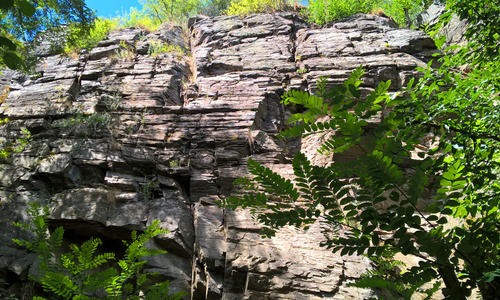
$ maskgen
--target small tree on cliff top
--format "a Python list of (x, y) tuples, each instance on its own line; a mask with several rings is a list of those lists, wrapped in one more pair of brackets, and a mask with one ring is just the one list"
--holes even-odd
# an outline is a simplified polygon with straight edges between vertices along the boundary
[[(318, 82), (318, 93), (314, 95), (299, 91), (290, 91), (283, 96), (283, 103), (304, 106), (308, 111), (291, 116), (292, 127), (280, 133), (283, 138), (332, 133), (317, 151), (324, 154), (345, 152), (354, 149), (363, 154), (349, 161), (337, 162), (329, 167), (314, 166), (303, 153), (297, 153), (293, 161), (294, 178), (291, 182), (253, 160), (248, 159), (248, 168), (254, 179), (241, 178), (236, 181), (247, 192), (242, 197), (228, 197), (222, 203), (227, 207), (252, 207), (258, 220), (265, 225), (263, 234), (272, 235), (277, 228), (286, 225), (305, 226), (320, 219), (324, 224), (328, 236), (324, 245), (343, 254), (363, 254), (374, 256), (390, 253), (418, 256), (421, 262), (396, 278), (399, 288), (419, 286), (436, 278), (442, 278), (445, 286), (442, 291), (450, 299), (465, 299), (474, 287), (478, 287), (484, 299), (497, 299), (500, 292), (500, 146), (500, 115), (498, 111), (500, 83), (500, 63), (498, 59), (498, 24), (486, 30), (479, 26), (472, 26), (467, 36), (483, 42), (471, 44), (452, 56), (445, 56), (441, 59), (442, 67), (438, 69), (422, 69), (423, 79), (410, 81), (404, 96), (390, 97), (387, 92), (391, 82), (383, 82), (363, 101), (359, 87), (364, 71), (359, 67), (343, 85), (326, 91), (324, 78)], [(456, 5), (457, 9), (469, 11), (480, 10), (485, 17), (498, 10), (498, 4), (471, 0), (465, 5)], [(435, 202), (423, 209), (419, 200), (430, 192)], [(392, 284), (383, 279), (366, 282), (374, 287), (387, 287)], [(432, 147), (425, 149), (420, 146), (422, 139), (431, 139)], [(472, 68), (468, 73), (456, 72), (465, 62)], [(327, 122), (317, 122), (319, 115), (330, 116)], [(382, 118), (376, 126), (370, 120), (377, 115)], [(350, 178), (356, 178), (354, 185), (346, 181)], [(386, 203), (388, 207), (381, 209), (380, 203)], [(280, 201), (270, 201), (271, 197)]]

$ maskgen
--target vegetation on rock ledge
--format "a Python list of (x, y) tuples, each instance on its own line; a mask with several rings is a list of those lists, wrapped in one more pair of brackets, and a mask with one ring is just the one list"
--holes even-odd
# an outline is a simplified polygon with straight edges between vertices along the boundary
[(376, 0), (351, 2), (347, 1), (310, 1), (307, 7), (300, 6), (297, 1), (285, 0), (276, 1), (262, 0), (213, 0), (209, 1), (193, 0), (174, 1), (170, 0), (146, 0), (141, 11), (134, 9), (120, 17), (112, 19), (94, 18), (94, 14), (81, 0), (42, 2), (31, 0), (9, 0), (1, 3), (0, 10), (0, 65), (13, 69), (28, 71), (32, 70), (36, 61), (36, 57), (29, 53), (28, 45), (36, 41), (35, 37), (43, 30), (56, 31), (55, 37), (66, 39), (64, 50), (67, 54), (77, 53), (82, 49), (91, 49), (111, 31), (117, 28), (132, 27), (140, 27), (150, 31), (158, 29), (161, 24), (167, 22), (184, 26), (187, 19), (197, 14), (206, 14), (210, 16), (226, 15), (246, 15), (254, 13), (269, 13), (288, 10), (299, 11), (312, 22), (321, 24), (357, 13), (383, 13), (393, 18), (402, 26), (409, 26), (416, 15), (431, 3), (427, 0), (412, 1), (406, 0), (398, 0), (384, 1)]

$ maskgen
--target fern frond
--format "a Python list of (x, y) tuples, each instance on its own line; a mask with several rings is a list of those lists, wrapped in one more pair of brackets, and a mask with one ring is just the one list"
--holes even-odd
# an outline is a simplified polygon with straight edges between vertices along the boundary
[[(306, 92), (298, 90), (289, 90), (283, 97), (284, 100), (282, 102), (286, 105), (290, 103), (290, 102), (296, 104), (302, 105), (307, 108), (311, 111), (310, 117), (314, 114), (318, 115), (321, 114), (328, 114), (329, 110), (328, 108), (328, 104), (324, 103), (323, 98), (315, 95), (311, 95)], [(299, 117), (304, 114), (295, 114), (296, 118), (292, 116), (292, 121), (307, 121), (312, 119), (301, 117), (303, 118)]]
[(336, 120), (331, 120), (331, 121), (311, 123), (311, 124), (307, 123), (299, 124), (292, 127), (284, 130), (279, 133), (278, 138), (284, 139), (287, 138), (300, 137), (304, 137), (315, 134), (323, 134), (330, 133), (336, 130), (337, 128)]
[(111, 260), (115, 258), (115, 254), (113, 253), (103, 253), (105, 254), (98, 255), (94, 257), (92, 261), (88, 264), (90, 270), (98, 267), (104, 264), (109, 260)]
[(74, 246), (73, 250), (82, 267), (82, 270), (90, 269), (93, 268), (94, 263), (94, 259), (93, 255), (96, 250), (98, 246), (102, 244), (101, 240), (97, 238), (91, 238), (90, 240), (86, 241), (81, 245), (81, 250), (80, 248), (79, 250), (77, 246)]
[(58, 227), (51, 233), (48, 239), (48, 241), (52, 248), (59, 248), (62, 244), (63, 237), (64, 233), (64, 231), (63, 227)]
[(80, 272), (80, 270), (76, 265), (74, 261), (74, 256), (70, 253), (65, 253), (67, 254), (62, 254), (60, 259), (61, 259), (62, 264), (64, 267), (65, 268), (73, 274), (79, 274)]
[(249, 172), (257, 176), (253, 179), (262, 185), (262, 186), (267, 192), (272, 193), (277, 196), (282, 197), (282, 199), (289, 199), (296, 202), (300, 195), (290, 180), (285, 179), (281, 176), (275, 172), (261, 165), (254, 160), (250, 158), (248, 161), (248, 166)]
[(335, 178), (331, 176), (323, 169), (312, 165), (304, 154), (300, 152), (296, 154), (292, 164), (296, 178), (297, 186), (301, 188), (298, 190), (302, 193), (302, 197), (315, 204), (323, 204), (330, 203), (334, 201), (330, 188), (330, 180)]
[(262, 207), (266, 205), (269, 199), (269, 195), (264, 193), (250, 193), (240, 196), (242, 197), (231, 196), (226, 198), (222, 200), (223, 205), (232, 209), (235, 209), (239, 207), (243, 208), (252, 207)]
[(247, 191), (257, 191), (258, 189), (255, 185), (255, 184), (251, 179), (244, 177), (238, 177), (233, 183), (233, 185), (240, 187)]
[(393, 163), (392, 159), (379, 150), (374, 150), (371, 154), (367, 155), (365, 161), (367, 165), (366, 169), (368, 173), (366, 175), (371, 177), (371, 179), (383, 185), (389, 185), (395, 188), (401, 185), (400, 181), (405, 179), (402, 172), (397, 165)]
[(170, 296), (168, 295), (169, 291), (169, 285), (170, 285), (169, 281), (165, 281), (165, 282), (157, 284), (154, 285), (150, 287), (146, 294), (146, 299), (149, 300), (181, 300), (182, 298), (183, 297), (187, 295), (187, 292), (180, 292)]
[(375, 289), (373, 288), (387, 289), (393, 291), (398, 291), (402, 288), (398, 286), (393, 282), (387, 281), (386, 279), (378, 277), (366, 277), (364, 276), (355, 282), (348, 285), (360, 288), (364, 288)]
[(51, 291), (57, 295), (67, 299), (70, 299), (73, 295), (77, 294), (76, 292), (78, 288), (69, 277), (61, 273), (50, 272), (46, 272), (45, 277), (41, 279), (42, 286), (47, 290)]
[(90, 292), (98, 290), (102, 288), (106, 288), (110, 283), (110, 282), (118, 273), (118, 271), (114, 268), (109, 268), (100, 272), (92, 273), (92, 276), (88, 276), (88, 277), (85, 283), (84, 292)]

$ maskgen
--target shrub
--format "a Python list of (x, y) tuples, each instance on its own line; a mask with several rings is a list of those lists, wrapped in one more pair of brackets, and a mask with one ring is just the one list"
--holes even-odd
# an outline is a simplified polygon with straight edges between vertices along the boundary
[(206, 15), (211, 16), (215, 16), (219, 15), (224, 14), (224, 13), (230, 5), (232, 1), (230, 0), (210, 0), (212, 1), (207, 1), (206, 5), (203, 8), (201, 12)]
[(72, 25), (69, 26), (69, 33), (66, 46), (65, 45), (64, 52), (67, 54), (73, 54), (77, 52), (82, 49), (87, 49), (89, 50), (93, 48), (101, 41), (106, 38), (107, 34), (114, 29), (118, 27), (119, 21), (118, 19), (112, 19), (98, 18), (95, 22), (94, 27), (85, 35), (81, 37), (81, 31), (76, 27)]
[[(391, 82), (382, 82), (364, 101), (360, 101), (363, 70), (359, 67), (345, 83), (330, 90), (325, 90), (326, 78), (319, 81), (317, 95), (291, 90), (283, 96), (283, 102), (301, 105), (309, 110), (291, 116), (290, 120), (294, 126), (280, 133), (283, 138), (332, 133), (317, 150), (322, 154), (341, 153), (354, 149), (362, 153), (354, 159), (324, 167), (313, 165), (303, 153), (297, 152), (293, 161), (294, 183), (249, 158), (248, 167), (253, 179), (241, 178), (236, 181), (245, 190), (241, 197), (227, 197), (223, 203), (227, 207), (252, 207), (259, 220), (266, 226), (262, 234), (273, 235), (276, 229), (285, 225), (306, 226), (321, 217), (326, 231), (344, 230), (344, 234), (330, 237), (322, 244), (343, 255), (364, 254), (377, 257), (385, 251), (415, 256), (423, 260), (400, 276), (398, 286), (415, 287), (440, 277), (444, 283), (443, 293), (451, 299), (464, 299), (478, 286), (484, 299), (494, 299), (500, 289), (500, 239), (498, 235), (499, 223), (500, 162), (499, 115), (494, 105), (498, 100), (500, 62), (491, 63), (469, 73), (467, 77), (452, 73), (445, 59), (445, 66), (437, 70), (425, 69), (423, 80), (409, 82), (406, 97), (389, 97), (387, 91)], [(423, 209), (418, 200), (425, 196), (426, 188), (432, 188), (435, 203)], [(430, 136), (438, 146), (425, 150), (420, 149), (420, 140)], [(383, 115), (381, 122), (369, 132), (368, 122), (376, 115)], [(379, 277), (377, 281), (365, 282), (370, 284), (381, 283), (383, 288), (387, 282)], [(330, 120), (322, 122), (317, 121), (320, 115), (329, 115)], [(406, 176), (408, 166), (412, 166), (413, 174)], [(355, 185), (345, 183), (350, 178), (355, 178)], [(452, 218), (458, 225), (446, 226)], [(387, 209), (380, 209), (380, 203), (387, 203)], [(452, 88), (442, 90), (439, 86), (447, 86)]]
[(165, 43), (158, 41), (151, 41), (148, 50), (148, 54), (152, 56), (156, 56), (162, 53), (175, 52), (177, 52), (185, 56), (186, 52), (186, 51), (180, 47), (180, 46), (167, 43)]
[(94, 131), (100, 129), (104, 129), (109, 128), (112, 121), (112, 117), (106, 112), (100, 113), (95, 113), (87, 115), (79, 113), (74, 116), (69, 117), (65, 119), (56, 120), (52, 124), (53, 127), (57, 127), (62, 128), (72, 127), (77, 125), (81, 125), (86, 128), (90, 128)]
[[(343, 234), (329, 237), (322, 245), (344, 254), (364, 254), (373, 258), (396, 253), (418, 257), (420, 262), (396, 276), (388, 273), (396, 261), (374, 259), (380, 268), (358, 281), (357, 286), (390, 289), (399, 298), (407, 299), (419, 285), (441, 278), (444, 286), (441, 290), (447, 299), (466, 299), (476, 287), (484, 299), (498, 299), (500, 288), (500, 212), (500, 116), (498, 112), (500, 67), (498, 44), (500, 23), (494, 16), (500, 12), (498, 1), (486, 2), (479, 0), (448, 2), (448, 9), (470, 22), (466, 35), (470, 40), (469, 45), (451, 47), (443, 51), (439, 68), (418, 68), (422, 76), (409, 82), (404, 94), (389, 97), (387, 92), (390, 82), (383, 82), (363, 101), (359, 101), (362, 69), (358, 68), (344, 84), (326, 91), (326, 79), (318, 81), (318, 92), (314, 95), (300, 91), (289, 91), (283, 97), (283, 102), (303, 105), (308, 110), (291, 116), (292, 127), (280, 133), (283, 138), (330, 133), (318, 150), (322, 154), (341, 153), (354, 148), (360, 154), (355, 158), (323, 167), (314, 165), (299, 151), (293, 161), (294, 177), (292, 182), (253, 160), (248, 159), (248, 168), (253, 177), (236, 180), (246, 193), (224, 199), (225, 207), (251, 207), (257, 218), (265, 225), (263, 234), (272, 236), (276, 229), (285, 225), (305, 226), (320, 219), (329, 231), (343, 230)], [(437, 281), (427, 292), (428, 297), (440, 288)], [(377, 125), (367, 122), (375, 116), (383, 116)], [(432, 197), (434, 202), (426, 206), (418, 200)], [(431, 145), (422, 148), (421, 142), (430, 138)], [(318, 117), (324, 115), (331, 117), (325, 122), (319, 122)], [(346, 179), (354, 179), (355, 184), (346, 184)], [(436, 40), (439, 47), (444, 40)], [(448, 20), (449, 13), (441, 19)]]
[(119, 18), (119, 27), (122, 28), (133, 27), (137, 27), (145, 29), (149, 31), (154, 31), (158, 29), (162, 22), (159, 20), (154, 18), (150, 15), (147, 14), (145, 8), (141, 11), (137, 10), (136, 8), (132, 7), (130, 12), (124, 15)]
[(228, 15), (248, 15), (254, 13), (267, 13), (285, 10), (291, 7), (291, 2), (286, 0), (235, 0), (231, 2), (229, 8), (224, 12)]
[(205, 1), (197, 0), (143, 0), (144, 9), (145, 13), (153, 19), (157, 20), (160, 22), (165, 22), (167, 21), (176, 23), (181, 24), (191, 16), (198, 14), (202, 9)]
[[(391, 1), (378, 1), (380, 2), (376, 5), (383, 10), (385, 14), (391, 17), (398, 23), (400, 27), (411, 27), (411, 23), (415, 20), (418, 14), (423, 11), (426, 7), (424, 0), (393, 0)], [(408, 13), (408, 16), (406, 16), (405, 9)]]
[[(15, 141), (0, 148), (0, 162), (11, 156), (12, 154), (17, 153), (21, 153), (29, 144), (32, 140), (31, 133), (28, 129), (24, 129), (22, 130), (21, 131), (21, 137), (17, 138)], [(7, 118), (3, 119), (0, 119), (0, 124), (7, 122), (9, 122)]]
[(311, 0), (306, 10), (309, 16), (309, 20), (321, 25), (331, 21), (343, 18), (358, 13), (370, 13), (378, 10), (393, 18), (401, 27), (405, 27), (408, 21), (406, 17), (405, 9), (408, 11), (408, 16), (411, 20), (415, 19), (418, 14), (430, 4), (429, 1), (423, 0), (362, 0), (358, 1), (340, 0)]
[(318, 24), (324, 24), (331, 21), (359, 13), (368, 13), (372, 11), (376, 6), (378, 0), (362, 0), (358, 1), (342, 0), (310, 0), (309, 3), (308, 9), (310, 16), (310, 20)]
[(30, 72), (34, 71), (35, 65), (38, 58), (34, 56), (36, 52), (30, 51), (29, 47), (25, 47), (25, 42), (32, 42), (37, 43), (36, 38), (38, 34), (50, 28), (61, 29), (63, 25), (74, 21), (73, 29), (82, 33), (87, 33), (94, 21), (94, 13), (86, 6), (84, 1), (80, 0), (70, 0), (31, 1), (21, 0), (16, 1), (10, 0), (1, 0), (0, 5), (0, 69), (5, 66), (12, 69)]

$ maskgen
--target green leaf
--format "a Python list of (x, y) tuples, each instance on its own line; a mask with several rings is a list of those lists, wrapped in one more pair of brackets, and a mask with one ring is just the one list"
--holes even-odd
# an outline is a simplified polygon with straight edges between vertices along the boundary
[(0, 1), (0, 9), (6, 10), (10, 9), (13, 5), (14, 4), (14, 0), (4, 0)]
[(11, 52), (5, 52), (2, 58), (5, 65), (9, 68), (13, 70), (17, 70), (22, 68), (23, 64), (23, 60), (22, 59), (17, 53)]
[(0, 37), (0, 47), (6, 46), (9, 50), (14, 51), (16, 50), (17, 46), (8, 38), (1, 36)]
[(448, 180), (443, 179), (441, 180), (440, 181), (440, 185), (443, 186), (453, 186), (452, 182)]
[(25, 16), (30, 17), (36, 12), (36, 9), (32, 4), (25, 0), (22, 0), (18, 2), (18, 5), (21, 11)]
[(390, 199), (395, 202), (399, 202), (400, 194), (396, 191), (392, 191), (389, 196)]
[(496, 269), (496, 270), (488, 272), (479, 280), (482, 282), (491, 282), (496, 279), (494, 278), (500, 277), (500, 269)]
[(346, 215), (347, 218), (351, 218), (356, 216), (358, 213), (356, 210), (351, 210), (353, 211), (349, 211)]
[(446, 206), (453, 207), (460, 205), (460, 203), (454, 200), (449, 200), (446, 202)]
[(397, 238), (401, 238), (406, 234), (407, 230), (405, 227), (402, 227), (399, 229), (394, 233), (394, 237)]
[(437, 222), (437, 223), (443, 225), (441, 224), (445, 224), (449, 222), (448, 221), (446, 217), (444, 217), (440, 218)]
[(455, 227), (455, 233), (460, 236), (465, 236), (467, 233), (468, 232), (464, 229), (460, 227)]
[(361, 95), (361, 91), (356, 87), (352, 85), (349, 85), (349, 90), (351, 93), (355, 98), (359, 98)]

